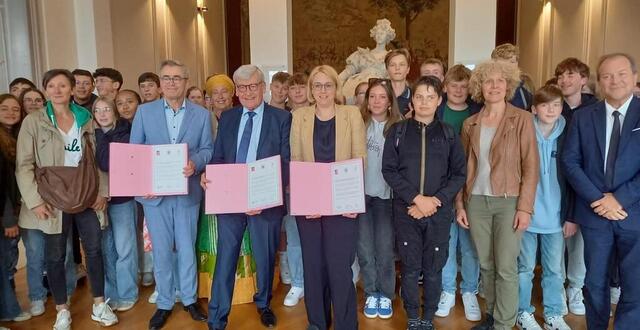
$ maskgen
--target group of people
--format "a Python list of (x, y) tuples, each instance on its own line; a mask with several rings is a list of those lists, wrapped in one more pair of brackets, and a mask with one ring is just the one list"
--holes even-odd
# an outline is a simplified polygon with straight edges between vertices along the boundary
[[(253, 299), (262, 325), (273, 328), (278, 320), (271, 307), (278, 258), (281, 281), (291, 285), (283, 303), (293, 307), (304, 298), (309, 329), (358, 329), (356, 281), (361, 280), (365, 298), (362, 312), (366, 318), (393, 318), (398, 259), (401, 296), (409, 330), (435, 329), (434, 317), (447, 317), (456, 301), (458, 267), (461, 273), (460, 290), (466, 319), (478, 323), (471, 329), (539, 329), (531, 299), (535, 265), (542, 264), (542, 301), (545, 329), (570, 330), (563, 317), (568, 312), (586, 316), (588, 329), (607, 329), (612, 305), (617, 304), (614, 323), (616, 329), (632, 329), (640, 320), (640, 295), (632, 280), (640, 277), (640, 162), (633, 150), (640, 141), (640, 97), (633, 96), (638, 76), (635, 59), (624, 53), (603, 55), (596, 69), (600, 98), (585, 92), (591, 75), (588, 65), (573, 57), (558, 63), (553, 78), (536, 91), (518, 67), (518, 48), (507, 43), (494, 49), (491, 60), (478, 64), (472, 71), (459, 63), (448, 69), (438, 58), (423, 62), (417, 82), (407, 82), (412, 55), (405, 49), (393, 49), (383, 59), (389, 78), (371, 78), (355, 86), (352, 106), (342, 94), (342, 77), (329, 65), (316, 66), (309, 74), (277, 72), (268, 85), (258, 66), (242, 65), (229, 77), (221, 73), (207, 78), (203, 89), (190, 85), (188, 67), (173, 59), (162, 62), (158, 74), (146, 72), (138, 78), (139, 92), (122, 88), (122, 74), (109, 67), (94, 71), (54, 69), (44, 74), (41, 92), (26, 78), (12, 82), (9, 94), (0, 95), (1, 198), (0, 319), (22, 321), (43, 314), (49, 289), (58, 311), (53, 329), (71, 329), (70, 301), (75, 287), (74, 229), (81, 239), (93, 301), (90, 318), (106, 327), (118, 323), (116, 312), (129, 311), (139, 300), (138, 285), (157, 285), (150, 300), (157, 305), (148, 329), (162, 329), (178, 300), (194, 321), (207, 321), (209, 329), (226, 329), (239, 277), (256, 276)], [(281, 158), (283, 199), (288, 201), (289, 161), (332, 162), (357, 158), (364, 161), (365, 214), (291, 216), (285, 205), (237, 214), (203, 215), (203, 194), (213, 184), (203, 173), (207, 164), (246, 163), (277, 155)], [(109, 197), (108, 180), (111, 142), (153, 145), (185, 143), (189, 159), (182, 172), (188, 182), (188, 195)], [(30, 309), (22, 312), (11, 284), (17, 258), (16, 239), (19, 235), (25, 243)], [(198, 304), (198, 281), (211, 280), (208, 314)], [(478, 302), (479, 293), (485, 300), (484, 314)], [(204, 236), (213, 247), (200, 248)], [(263, 100), (268, 87), (271, 97), (268, 103)]]

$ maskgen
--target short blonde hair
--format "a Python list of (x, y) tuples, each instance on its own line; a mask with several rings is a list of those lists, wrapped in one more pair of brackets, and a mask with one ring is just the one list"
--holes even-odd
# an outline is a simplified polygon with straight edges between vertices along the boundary
[(312, 92), (312, 87), (315, 77), (318, 73), (322, 73), (328, 76), (332, 80), (336, 87), (336, 93), (333, 101), (337, 104), (344, 104), (344, 98), (342, 94), (342, 84), (339, 78), (337, 71), (332, 67), (328, 65), (321, 65), (315, 67), (311, 72), (308, 79), (307, 84), (307, 93), (309, 102), (313, 104), (316, 102)]
[(494, 60), (490, 60), (479, 64), (473, 71), (469, 83), (469, 89), (472, 100), (479, 103), (484, 103), (485, 99), (482, 93), (482, 85), (489, 75), (496, 72), (501, 73), (507, 82), (506, 95), (505, 101), (511, 100), (513, 97), (520, 83), (520, 71), (516, 66), (506, 63)]
[(498, 46), (493, 50), (491, 54), (491, 58), (495, 60), (500, 59), (506, 60), (510, 60), (514, 55), (518, 61), (519, 59), (519, 48), (516, 46), (510, 43), (506, 43)]

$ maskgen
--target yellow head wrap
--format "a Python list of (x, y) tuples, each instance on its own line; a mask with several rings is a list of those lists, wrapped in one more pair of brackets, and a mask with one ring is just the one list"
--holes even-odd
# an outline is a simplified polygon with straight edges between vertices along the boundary
[(227, 88), (230, 93), (234, 93), (235, 86), (233, 82), (227, 75), (223, 74), (217, 74), (208, 78), (205, 84), (206, 95), (211, 95), (214, 87), (219, 86), (223, 86)]

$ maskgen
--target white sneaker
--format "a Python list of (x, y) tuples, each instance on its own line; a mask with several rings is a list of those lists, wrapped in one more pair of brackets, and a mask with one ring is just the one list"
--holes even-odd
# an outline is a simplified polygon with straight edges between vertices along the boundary
[(280, 273), (281, 281), (283, 284), (290, 285), (292, 281), (289, 267), (288, 260), (286, 252), (279, 252), (279, 261)]
[(570, 287), (566, 288), (566, 294), (568, 301), (568, 307), (570, 312), (575, 315), (585, 315), (586, 309), (585, 311), (584, 299), (583, 294), (581, 289)]
[(455, 295), (443, 291), (441, 294), (440, 299), (438, 305), (438, 309), (435, 313), (436, 316), (441, 317), (446, 317), (449, 315), (451, 308), (455, 306)]
[(53, 327), (54, 330), (70, 330), (72, 321), (70, 312), (68, 310), (64, 309), (59, 311), (58, 311), (57, 315), (56, 320)]
[(611, 287), (610, 290), (610, 294), (611, 304), (616, 305), (618, 304), (620, 297), (621, 293), (621, 289), (618, 287)]
[(108, 298), (107, 301), (101, 303), (96, 306), (95, 304), (93, 305), (91, 318), (95, 321), (106, 327), (111, 326), (118, 323), (118, 318), (113, 312), (111, 308), (108, 304)]
[(547, 330), (571, 330), (571, 328), (569, 327), (565, 321), (562, 316), (551, 316), (553, 317), (549, 317), (545, 318), (544, 329)]
[(122, 312), (127, 311), (133, 308), (137, 302), (137, 299), (136, 301), (130, 302), (122, 302), (118, 304), (117, 309), (113, 309), (119, 312)]
[(518, 329), (523, 330), (542, 330), (542, 329), (535, 319), (532, 313), (522, 312), (518, 315), (516, 322), (516, 325)]
[(149, 296), (148, 301), (148, 302), (152, 304), (156, 304), (157, 299), (158, 295), (158, 293), (159, 292), (155, 291)]
[(469, 321), (475, 322), (476, 321), (480, 321), (482, 317), (481, 309), (480, 308), (475, 293), (471, 292), (467, 292), (462, 295), (462, 299), (464, 307), (465, 314), (465, 318)]
[(36, 300), (31, 302), (30, 311), (30, 312), (32, 316), (39, 316), (45, 313), (45, 302), (46, 298), (43, 300)]
[(291, 288), (285, 297), (284, 302), (284, 306), (291, 307), (296, 306), (301, 298), (304, 297), (304, 289), (299, 287), (293, 286)]
[(21, 311), (18, 315), (12, 318), (6, 318), (0, 319), (0, 322), (12, 322), (10, 321), (16, 322), (20, 322), (25, 321), (31, 319), (32, 315), (31, 314), (27, 312)]
[(374, 318), (378, 317), (378, 304), (379, 300), (377, 296), (378, 295), (371, 295), (367, 297), (363, 310), (363, 314), (368, 318)]

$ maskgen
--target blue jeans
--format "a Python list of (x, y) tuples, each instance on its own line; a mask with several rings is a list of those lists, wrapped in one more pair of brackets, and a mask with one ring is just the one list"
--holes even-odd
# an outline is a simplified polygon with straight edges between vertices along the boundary
[(479, 271), (479, 267), (478, 258), (475, 249), (471, 240), (469, 230), (461, 227), (454, 220), (451, 226), (449, 242), (449, 252), (447, 261), (442, 272), (442, 290), (450, 294), (455, 294), (458, 263), (457, 262), (457, 248), (460, 247), (461, 259), (461, 269), (462, 281), (460, 287), (462, 293), (477, 293), (478, 289)]
[(366, 206), (366, 212), (359, 215), (358, 224), (358, 232), (357, 255), (364, 286), (365, 296), (371, 296), (380, 294), (389, 299), (394, 299), (396, 283), (394, 237), (395, 237), (392, 214), (392, 208), (391, 199), (382, 199), (377, 197), (365, 196)]
[[(4, 265), (0, 268), (0, 319), (10, 319), (19, 315), (22, 311), (18, 303), (14, 289), (11, 287), (9, 279), (9, 273), (4, 266), (7, 261), (7, 257), (9, 256), (9, 252), (4, 244), (0, 246), (0, 265)], [(1, 226), (0, 229), (4, 229)]]
[(541, 262), (543, 271), (542, 276), (542, 288), (544, 312), (544, 317), (558, 316), (562, 315), (564, 302), (562, 293), (564, 289), (562, 271), (562, 253), (564, 250), (564, 238), (562, 232), (547, 234), (540, 234), (528, 232), (524, 232), (522, 236), (520, 254), (518, 258), (519, 292), (519, 312), (523, 312), (534, 313), (535, 309), (531, 304), (532, 281), (534, 277), (534, 269), (536, 265), (536, 254), (538, 246), (538, 241), (540, 242)]
[(283, 219), (286, 234), (287, 244), (287, 255), (293, 288), (294, 287), (304, 288), (304, 276), (300, 238), (296, 221), (294, 216), (286, 215)]
[(132, 303), (138, 300), (138, 288), (137, 284), (138, 270), (138, 260), (136, 222), (137, 211), (135, 201), (131, 200), (127, 202), (119, 204), (110, 204), (108, 207), (109, 221), (109, 225), (103, 232), (103, 253), (105, 268), (105, 296), (115, 302), (122, 303)]
[[(43, 284), (43, 274), (46, 269), (45, 252), (45, 240), (43, 232), (37, 229), (27, 229), (21, 228), (20, 232), (25, 247), (26, 259), (27, 282), (29, 290), (29, 297), (30, 301), (44, 300), (47, 296), (47, 290)], [(73, 256), (72, 239), (71, 235), (68, 236), (65, 261), (65, 275), (66, 279), (67, 295), (71, 296), (76, 286), (76, 268)]]
[[(584, 257), (584, 243), (581, 231), (579, 228), (576, 234), (565, 240), (567, 253), (566, 268), (563, 267), (563, 271), (564, 277), (568, 282), (569, 286), (579, 289), (583, 289), (586, 273), (586, 269)], [(565, 255), (563, 252), (563, 260), (564, 260)], [(563, 261), (563, 266), (565, 265), (565, 262)]]

